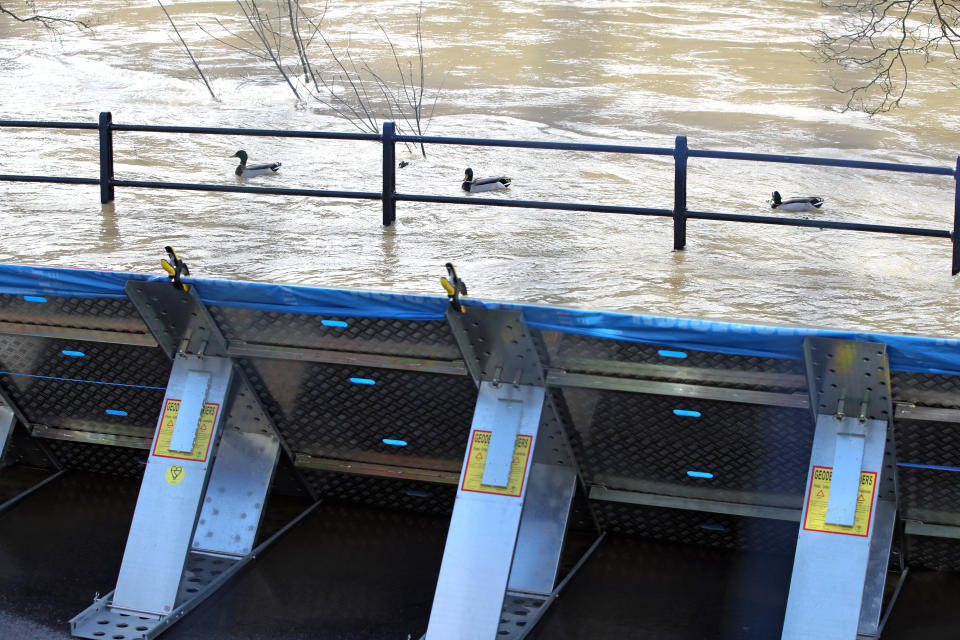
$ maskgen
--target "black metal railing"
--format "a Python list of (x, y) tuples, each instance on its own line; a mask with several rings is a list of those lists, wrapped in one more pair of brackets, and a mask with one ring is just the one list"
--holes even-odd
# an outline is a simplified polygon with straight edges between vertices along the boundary
[[(667, 217), (673, 218), (674, 250), (685, 248), (687, 220), (695, 219), (819, 228), (944, 238), (952, 240), (952, 275), (960, 273), (960, 157), (955, 168), (785, 155), (689, 149), (686, 136), (677, 136), (674, 148), (658, 147), (399, 135), (393, 122), (384, 122), (382, 134), (202, 127), (113, 124), (111, 112), (100, 113), (98, 123), (23, 121), (0, 121), (0, 127), (42, 128), (96, 130), (99, 134), (100, 178), (0, 174), (0, 181), (35, 182), (100, 185), (101, 203), (113, 202), (115, 188), (145, 188), (378, 200), (382, 201), (382, 221), (387, 227), (396, 220), (396, 203), (401, 201), (591, 212)], [(672, 209), (545, 201), (443, 196), (396, 193), (396, 143), (432, 144), (669, 156), (674, 157), (674, 205)], [(687, 208), (687, 164), (689, 158), (702, 158), (792, 164), (950, 176), (954, 179), (954, 221), (952, 230), (782, 217), (692, 211)], [(277, 137), (370, 141), (382, 143), (382, 186), (380, 191), (344, 191), (127, 180), (117, 180), (114, 175), (113, 135), (116, 131), (217, 135)]]

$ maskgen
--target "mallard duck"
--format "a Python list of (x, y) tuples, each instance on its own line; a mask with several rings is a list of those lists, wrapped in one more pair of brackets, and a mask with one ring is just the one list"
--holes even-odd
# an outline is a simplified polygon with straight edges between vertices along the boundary
[(776, 210), (791, 211), (818, 211), (825, 201), (822, 197), (801, 197), (782, 200), (781, 196), (777, 190), (772, 193), (772, 201), (771, 208)]
[(238, 150), (232, 157), (236, 157), (240, 159), (240, 163), (235, 170), (235, 175), (243, 177), (252, 177), (267, 174), (276, 173), (281, 166), (280, 162), (247, 165), (248, 155), (244, 150)]
[(507, 177), (485, 178), (474, 180), (473, 176), (473, 172), (471, 168), (467, 168), (465, 171), (464, 181), (461, 186), (463, 190), (470, 192), (480, 192), (506, 188), (510, 186), (512, 179)]

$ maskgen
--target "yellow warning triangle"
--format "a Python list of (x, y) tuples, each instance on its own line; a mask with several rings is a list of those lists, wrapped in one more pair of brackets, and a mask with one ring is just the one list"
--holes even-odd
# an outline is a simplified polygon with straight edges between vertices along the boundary
[(820, 498), (824, 497), (824, 494), (822, 489), (820, 489), (816, 495), (816, 497)]
[(864, 497), (863, 494), (859, 494), (858, 497), (858, 502), (862, 502), (864, 501)]

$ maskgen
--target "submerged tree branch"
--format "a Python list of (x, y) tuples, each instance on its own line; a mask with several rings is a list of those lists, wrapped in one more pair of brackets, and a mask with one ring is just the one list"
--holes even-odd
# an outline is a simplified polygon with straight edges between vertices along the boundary
[(194, 67), (207, 89), (211, 96), (215, 101), (219, 102), (219, 99), (212, 89), (208, 81), (199, 64), (164, 5), (162, 4), (161, 0), (157, 0), (158, 4), (167, 18), (179, 39), (180, 43), (189, 57)]

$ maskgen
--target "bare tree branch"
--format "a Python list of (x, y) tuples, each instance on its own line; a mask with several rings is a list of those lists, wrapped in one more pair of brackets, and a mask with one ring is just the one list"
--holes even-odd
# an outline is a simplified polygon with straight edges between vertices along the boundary
[[(423, 135), (437, 105), (443, 84), (435, 90), (429, 114), (423, 112), (427, 90), (422, 3), (418, 9), (416, 25), (416, 63), (404, 60), (384, 26), (376, 23), (389, 50), (396, 73), (389, 78), (378, 72), (363, 58), (356, 55), (348, 38), (345, 45), (335, 44), (323, 28), (330, 3), (325, 3), (320, 13), (305, 9), (299, 0), (236, 0), (246, 24), (243, 34), (216, 19), (221, 35), (216, 35), (201, 25), (204, 33), (225, 46), (270, 64), (279, 73), (298, 101), (319, 103), (360, 131), (379, 133), (381, 119), (388, 118), (395, 121), (399, 131)], [(421, 152), (426, 155), (424, 145), (420, 144)]]
[(821, 5), (838, 13), (834, 26), (815, 31), (814, 47), (816, 60), (832, 68), (834, 75), (834, 89), (848, 97), (843, 109), (863, 111), (871, 115), (891, 111), (899, 106), (909, 86), (911, 61), (926, 65), (935, 62), (960, 62), (960, 7), (952, 0), (821, 0)]
[(89, 29), (91, 28), (86, 22), (79, 20), (41, 14), (34, 14), (24, 17), (7, 8), (0, 4), (0, 14), (4, 14), (19, 22), (35, 22), (51, 30), (55, 30), (62, 25), (70, 25), (74, 26), (78, 29)]
[(215, 101), (219, 102), (219, 99), (212, 89), (199, 64), (193, 54), (167, 10), (160, 0), (157, 0), (158, 4), (167, 18), (179, 39), (180, 43), (189, 57), (194, 67), (207, 89), (211, 96)]

